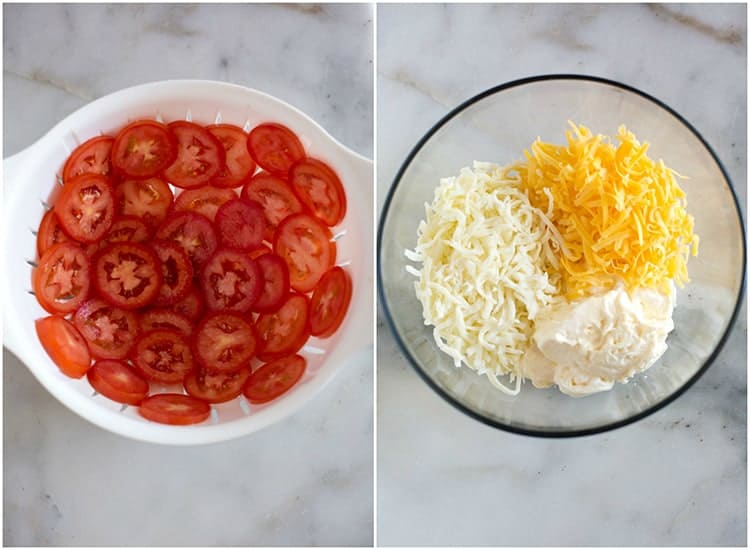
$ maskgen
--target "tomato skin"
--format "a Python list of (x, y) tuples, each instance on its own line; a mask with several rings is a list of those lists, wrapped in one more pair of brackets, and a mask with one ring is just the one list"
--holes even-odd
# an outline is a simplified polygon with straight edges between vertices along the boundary
[(242, 189), (241, 194), (242, 198), (255, 201), (260, 204), (263, 209), (266, 225), (263, 237), (270, 243), (278, 226), (285, 218), (294, 214), (305, 212), (305, 208), (286, 181), (276, 176), (263, 172), (259, 172)]
[(221, 142), (225, 150), (226, 163), (224, 169), (212, 180), (211, 184), (217, 187), (229, 188), (238, 187), (256, 171), (256, 164), (247, 149), (247, 134), (239, 127), (227, 124), (208, 125), (206, 129)]
[(206, 315), (195, 333), (193, 341), (194, 355), (203, 368), (214, 373), (234, 372), (248, 365), (250, 361), (255, 355), (257, 344), (257, 338), (255, 329), (250, 319), (229, 311), (218, 311)]
[(310, 211), (325, 224), (332, 227), (341, 222), (345, 215), (347, 206), (346, 197), (342, 183), (336, 173), (326, 164), (319, 160), (308, 157), (297, 162), (291, 167), (289, 180), (295, 193)]
[(201, 282), (203, 286), (205, 303), (209, 310), (229, 310), (237, 312), (247, 312), (257, 300), (263, 287), (262, 273), (256, 262), (246, 254), (238, 250), (226, 248), (220, 248), (204, 264), (201, 275)]
[(141, 219), (152, 231), (165, 219), (172, 204), (173, 194), (169, 186), (162, 180), (155, 177), (141, 180), (127, 179), (114, 187), (117, 212), (124, 216), (134, 216)]
[(206, 420), (210, 415), (210, 406), (203, 401), (187, 395), (170, 393), (162, 393), (148, 397), (140, 404), (139, 412), (143, 417), (155, 422), (172, 425), (187, 425), (200, 423)]
[(174, 304), (180, 301), (189, 293), (194, 273), (191, 261), (184, 249), (177, 243), (173, 241), (156, 240), (151, 242), (151, 246), (158, 258), (162, 271), (162, 282), (159, 292), (154, 300), (154, 306), (166, 306)]
[(215, 222), (222, 245), (233, 248), (248, 251), (258, 248), (262, 243), (265, 230), (265, 219), (263, 209), (260, 204), (255, 201), (237, 198), (222, 205), (217, 211)]
[(186, 336), (178, 331), (166, 329), (157, 329), (141, 334), (137, 339), (131, 350), (130, 357), (135, 367), (146, 379), (167, 384), (181, 382), (185, 376), (194, 368), (194, 360), (191, 348)]
[(90, 292), (91, 266), (85, 251), (78, 244), (68, 241), (54, 245), (45, 252), (32, 274), (32, 284), (37, 301), (47, 311), (51, 313), (69, 313), (77, 309), (87, 298)]
[(116, 135), (112, 148), (111, 154), (113, 167), (124, 174), (133, 178), (143, 179), (153, 177), (159, 174), (175, 160), (177, 155), (177, 142), (164, 124), (150, 120), (138, 120), (127, 125)]
[(153, 330), (162, 329), (175, 330), (189, 337), (193, 332), (193, 325), (190, 319), (180, 313), (166, 309), (149, 309), (141, 314), (138, 320), (141, 332), (148, 332)]
[(245, 384), (250, 375), (250, 369), (244, 368), (232, 373), (212, 373), (203, 369), (198, 368), (188, 374), (183, 381), (185, 389), (189, 394), (206, 402), (211, 403), (222, 403), (234, 399), (240, 395)]
[(259, 166), (270, 173), (286, 177), (290, 168), (297, 161), (305, 157), (305, 150), (299, 139), (289, 128), (277, 123), (265, 123), (255, 127), (248, 136), (247, 147), (250, 154)]
[(64, 231), (58, 220), (53, 208), (46, 212), (41, 221), (37, 233), (37, 253), (40, 258), (49, 248), (55, 244), (70, 241), (70, 239)]
[(87, 371), (87, 378), (92, 387), (99, 393), (112, 400), (123, 404), (138, 405), (147, 397), (150, 389), (148, 382), (123, 362), (115, 360), (99, 360)]
[(335, 333), (345, 318), (352, 295), (352, 285), (351, 278), (347, 272), (336, 265), (323, 276), (313, 292), (310, 304), (310, 319), (311, 335), (326, 339)]
[(114, 220), (115, 213), (114, 196), (112, 188), (107, 178), (94, 174), (83, 174), (67, 182), (63, 187), (55, 203), (54, 207), (59, 223), (67, 235), (74, 240), (84, 243), (92, 243), (101, 239), (109, 230)]
[(86, 341), (74, 325), (59, 315), (35, 320), (36, 331), (43, 348), (52, 360), (64, 374), (72, 378), (81, 378), (91, 366), (91, 356)]
[(232, 189), (227, 189), (209, 186), (205, 186), (194, 189), (186, 189), (177, 195), (174, 205), (174, 212), (191, 211), (200, 214), (204, 216), (213, 222), (220, 207), (227, 202), (237, 198), (237, 193)]
[(142, 244), (126, 242), (117, 242), (107, 246), (97, 253), (92, 262), (94, 274), (94, 285), (100, 296), (113, 305), (125, 309), (134, 310), (148, 305), (158, 296), (162, 282), (162, 269), (157, 255), (152, 249)]
[(306, 360), (298, 355), (290, 355), (275, 360), (263, 365), (252, 373), (243, 390), (244, 395), (252, 404), (263, 404), (277, 398), (288, 391), (300, 380), (306, 369)]
[(306, 295), (291, 293), (275, 312), (261, 314), (256, 321), (256, 328), (259, 342), (258, 357), (261, 361), (271, 361), (287, 355), (294, 354), (302, 348), (310, 336), (309, 319), (309, 300)]
[(278, 227), (274, 236), (273, 248), (275, 253), (282, 257), (286, 262), (289, 269), (290, 285), (296, 291), (306, 293), (314, 289), (325, 272), (334, 265), (336, 257), (336, 246), (332, 239), (330, 229), (312, 216), (305, 214), (296, 214), (285, 219)]
[(68, 158), (64, 166), (62, 176), (65, 183), (76, 177), (83, 174), (96, 174), (107, 176), (112, 172), (111, 155), (111, 151), (114, 140), (111, 136), (96, 136), (79, 145)]
[(138, 323), (135, 314), (129, 311), (114, 307), (99, 298), (92, 298), (81, 305), (76, 311), (73, 317), (73, 323), (88, 344), (92, 356), (99, 359), (122, 359), (127, 356), (138, 333)]
[(175, 242), (183, 248), (193, 263), (194, 267), (199, 268), (214, 252), (218, 245), (218, 239), (213, 225), (209, 219), (194, 212), (184, 211), (174, 213), (165, 220), (156, 232), (156, 238)]
[(195, 188), (207, 183), (222, 171), (225, 165), (225, 149), (221, 142), (202, 126), (186, 121), (176, 121), (168, 124), (168, 130), (174, 137), (177, 143), (177, 156), (174, 162), (164, 170), (165, 177), (175, 186), (186, 189)]
[(289, 272), (285, 261), (279, 256), (268, 251), (269, 252), (259, 256), (256, 261), (261, 271), (263, 280), (263, 287), (258, 298), (255, 302), (251, 309), (254, 311), (262, 313), (268, 313), (276, 311), (287, 297), (290, 289), (289, 282)]

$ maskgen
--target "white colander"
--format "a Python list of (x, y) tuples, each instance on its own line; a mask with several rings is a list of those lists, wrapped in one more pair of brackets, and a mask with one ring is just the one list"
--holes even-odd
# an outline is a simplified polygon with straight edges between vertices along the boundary
[[(373, 195), (372, 162), (344, 147), (305, 114), (280, 100), (255, 90), (220, 82), (193, 80), (172, 80), (139, 85), (105, 96), (69, 115), (32, 146), (4, 161), (4, 271), (3, 275), (4, 345), (25, 363), (42, 385), (63, 404), (82, 417), (107, 430), (136, 439), (167, 444), (201, 444), (231, 439), (261, 429), (293, 413), (323, 388), (354, 354), (372, 344), (373, 296), (373, 231), (372, 227)], [(67, 157), (78, 144), (100, 133), (113, 134), (128, 122), (140, 118), (155, 118), (167, 121), (186, 119), (205, 124), (221, 121), (249, 129), (262, 122), (275, 121), (287, 126), (299, 136), (309, 155), (327, 162), (337, 171), (346, 190), (348, 205), (347, 213), (340, 225), (333, 229), (338, 249), (337, 264), (347, 266), (353, 281), (353, 295), (346, 319), (335, 335), (328, 339), (311, 338), (301, 352), (308, 362), (306, 374), (293, 389), (280, 398), (262, 406), (253, 405), (240, 397), (228, 403), (213, 406), (210, 418), (200, 425), (174, 427), (146, 421), (138, 413), (137, 408), (116, 403), (95, 392), (85, 378), (76, 381), (63, 375), (44, 352), (35, 333), (34, 320), (47, 315), (30, 292), (32, 264), (36, 258), (36, 231)], [(155, 391), (168, 391), (165, 386)]]

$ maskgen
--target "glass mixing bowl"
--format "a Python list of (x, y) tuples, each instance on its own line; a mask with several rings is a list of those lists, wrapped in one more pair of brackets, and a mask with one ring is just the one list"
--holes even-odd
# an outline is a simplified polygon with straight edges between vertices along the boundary
[[(440, 395), (471, 417), (501, 429), (522, 434), (556, 437), (592, 434), (622, 426), (644, 417), (671, 402), (695, 382), (716, 358), (738, 313), (745, 275), (745, 236), (738, 201), (727, 174), (711, 147), (691, 124), (659, 100), (631, 87), (603, 79), (573, 75), (549, 75), (509, 82), (473, 97), (445, 116), (416, 144), (397, 174), (384, 204), (378, 234), (378, 286), (385, 316), (403, 352), (424, 380)], [(571, 399), (554, 388), (536, 389), (527, 381), (516, 397), (504, 395), (469, 367), (455, 368), (451, 358), (439, 350), (433, 340), (432, 328), (424, 325), (421, 306), (414, 292), (414, 278), (406, 272), (404, 250), (415, 247), (418, 223), (424, 216), (424, 204), (431, 202), (440, 178), (453, 175), (476, 160), (506, 164), (518, 159), (538, 136), (548, 142), (564, 143), (569, 120), (587, 126), (594, 132), (612, 136), (622, 123), (641, 140), (650, 142), (649, 155), (690, 178), (681, 181), (700, 241), (699, 257), (690, 257), (688, 266), (691, 282), (678, 292), (674, 315), (675, 329), (667, 339), (669, 349), (655, 365), (626, 384), (616, 384), (612, 391)]]

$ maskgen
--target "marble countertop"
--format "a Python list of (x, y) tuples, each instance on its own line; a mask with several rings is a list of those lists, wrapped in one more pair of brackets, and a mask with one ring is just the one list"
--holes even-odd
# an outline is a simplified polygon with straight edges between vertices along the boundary
[[(324, 391), (294, 416), (260, 432), (228, 443), (192, 448), (174, 448), (131, 441), (109, 433), (76, 416), (50, 396), (17, 359), (4, 349), (4, 450), (3, 541), (6, 546), (242, 546), (371, 545), (373, 537), (372, 348), (355, 356)], [(7, 157), (31, 144), (66, 115), (95, 98), (138, 83), (173, 78), (200, 78), (221, 80), (256, 88), (281, 98), (308, 114), (342, 143), (372, 158), (373, 7), (369, 5), (54, 5), (15, 5), (4, 6), (4, 153)]]
[[(378, 322), (378, 409), (377, 539), (378, 545), (644, 546), (747, 545), (746, 308), (744, 304), (737, 322), (715, 365), (684, 395), (664, 409), (632, 425), (600, 435), (563, 440), (538, 439), (497, 431), (464, 415), (439, 398), (406, 363), (380, 314)], [(397, 169), (422, 135), (448, 111), (479, 92), (503, 82), (544, 73), (586, 73), (625, 82), (663, 100), (692, 122), (712, 145), (729, 172), (743, 207), (746, 203), (746, 7), (742, 5), (378, 5), (377, 113), (378, 117), (378, 203), (380, 208)]]

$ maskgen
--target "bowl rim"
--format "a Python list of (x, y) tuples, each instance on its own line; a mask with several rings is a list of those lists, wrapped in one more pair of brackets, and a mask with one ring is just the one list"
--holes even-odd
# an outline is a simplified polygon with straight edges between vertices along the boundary
[[(661, 100), (639, 89), (615, 80), (592, 75), (568, 73), (552, 73), (532, 76), (509, 81), (485, 90), (467, 99), (437, 121), (423, 136), (411, 150), (397, 172), (386, 195), (378, 223), (377, 240), (377, 279), (378, 295), (387, 324), (401, 351), (418, 374), (437, 394), (454, 407), (472, 418), (497, 429), (515, 434), (545, 438), (568, 438), (600, 434), (629, 425), (662, 409), (682, 395), (701, 377), (714, 362), (726, 343), (738, 317), (746, 282), (747, 263), (745, 226), (738, 197), (728, 173), (716, 153), (696, 128), (685, 118)], [(397, 330), (385, 296), (382, 273), (382, 240), (385, 223), (393, 197), (404, 174), (422, 148), (438, 130), (463, 111), (486, 98), (506, 90), (540, 82), (553, 80), (572, 80), (612, 86), (639, 96), (653, 103), (674, 117), (698, 139), (719, 168), (732, 197), (741, 231), (742, 245), (742, 270), (740, 287), (734, 308), (723, 334), (712, 352), (695, 374), (669, 396), (642, 411), (627, 418), (591, 428), (558, 430), (531, 429), (519, 427), (485, 417), (469, 408), (446, 392), (429, 377), (409, 350)]]

